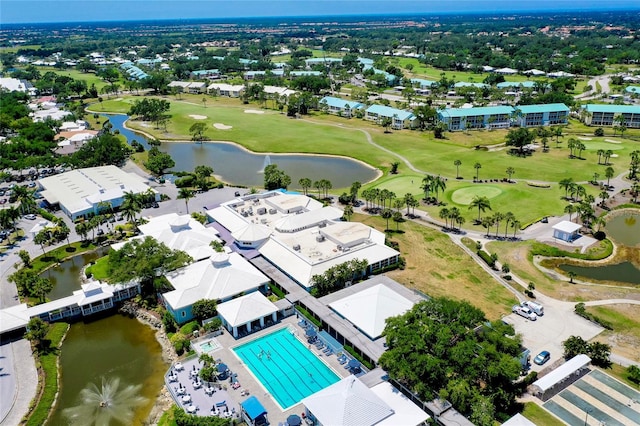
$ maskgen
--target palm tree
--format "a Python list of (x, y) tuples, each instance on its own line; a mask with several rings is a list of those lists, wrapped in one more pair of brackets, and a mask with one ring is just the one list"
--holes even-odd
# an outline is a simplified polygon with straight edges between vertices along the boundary
[(24, 186), (16, 185), (13, 189), (13, 194), (15, 198), (20, 204), (20, 213), (25, 214), (31, 213), (32, 209), (36, 208), (36, 203), (34, 193), (35, 192), (30, 190)]
[(514, 231), (513, 236), (514, 239), (516, 235), (516, 232), (520, 229), (521, 223), (517, 220), (513, 220), (511, 223), (511, 227), (512, 227)]
[(438, 175), (433, 180), (433, 184), (432, 188), (435, 192), (436, 204), (438, 201), (438, 194), (439, 190), (440, 190), (444, 191), (446, 187), (446, 181), (442, 177)]
[(468, 207), (468, 209), (478, 208), (478, 217), (476, 222), (480, 222), (480, 214), (487, 210), (491, 210), (491, 206), (490, 201), (486, 196), (481, 196), (475, 195)]
[(571, 186), (573, 183), (573, 179), (571, 178), (565, 178), (559, 181), (559, 187), (565, 189), (565, 199), (569, 198), (568, 197), (568, 192), (571, 187)]
[(510, 183), (512, 175), (515, 174), (515, 169), (513, 167), (509, 167), (506, 169), (506, 173), (508, 176), (508, 180)]
[(439, 218), (444, 219), (445, 221), (445, 229), (448, 228), (448, 223), (449, 213), (450, 215), (449, 209), (445, 208), (442, 208), (439, 212)]
[(500, 212), (496, 212), (495, 214), (494, 212), (493, 219), (494, 223), (496, 226), (496, 237), (498, 237), (499, 226), (501, 221), (505, 218), (505, 215)]
[(388, 223), (389, 219), (393, 216), (393, 211), (390, 209), (385, 208), (381, 213), (381, 217), (384, 219), (386, 219), (386, 229), (384, 230), (389, 230)]
[(489, 229), (493, 226), (494, 222), (494, 221), (493, 217), (489, 216), (485, 217), (483, 217), (481, 222), (482, 226), (486, 228), (487, 229), (487, 233), (486, 236), (489, 237)]
[(607, 179), (607, 189), (610, 185), (610, 179), (614, 176), (615, 172), (613, 168), (609, 166), (605, 170), (605, 176)]
[(189, 200), (194, 197), (194, 191), (190, 189), (186, 188), (180, 188), (177, 198), (180, 199), (184, 199), (185, 201), (186, 210), (187, 214), (189, 214), (189, 210), (188, 205)]
[(576, 185), (575, 189), (575, 193), (576, 201), (580, 202), (582, 198), (586, 196), (587, 194), (586, 189), (584, 186), (580, 185)]
[(572, 219), (572, 214), (576, 212), (577, 209), (576, 209), (575, 205), (571, 204), (569, 204), (564, 208), (564, 212), (568, 214), (569, 214), (569, 221), (573, 220)]
[(606, 150), (604, 154), (604, 163), (605, 165), (609, 164), (609, 160), (613, 154), (613, 151), (611, 150)]
[(507, 236), (507, 230), (509, 226), (510, 222), (514, 221), (515, 220), (515, 216), (512, 212), (508, 212), (504, 214), (505, 228), (505, 239)]
[(131, 191), (129, 192), (125, 192), (123, 199), (123, 202), (121, 206), (124, 216), (128, 222), (135, 224), (136, 222), (136, 216), (142, 209), (141, 198), (139, 194), (136, 194)]
[(461, 160), (456, 160), (455, 159), (454, 164), (456, 167), (456, 179), (459, 179), (459, 167), (462, 163)]
[(604, 155), (605, 151), (604, 149), (599, 149), (598, 151), (597, 149), (598, 159), (598, 164), (602, 163), (601, 162), (601, 157)]
[(563, 137), (562, 132), (562, 126), (552, 127), (552, 133), (556, 138), (556, 144), (558, 147), (559, 143), (559, 138), (562, 137)]
[(424, 199), (427, 200), (429, 197), (429, 193), (431, 192), (433, 184), (434, 176), (430, 175), (426, 175), (422, 180), (421, 190), (422, 188), (425, 195)]
[(579, 150), (578, 151), (578, 158), (582, 158), (581, 155), (582, 151), (586, 149), (586, 148), (585, 144), (580, 141), (578, 141), (575, 145), (575, 149)]
[(569, 157), (572, 158), (574, 157), (574, 153), (573, 152), (576, 147), (576, 145), (578, 142), (578, 140), (574, 138), (570, 138), (567, 145), (570, 150), (570, 152)]
[(353, 206), (349, 204), (345, 206), (344, 211), (344, 215), (347, 219), (347, 221), (349, 221), (354, 212), (353, 210)]
[(476, 170), (476, 182), (479, 178), (479, 169), (482, 167), (480, 163), (478, 162), (477, 161), (474, 165), (474, 167)]
[(449, 211), (449, 217), (451, 220), (451, 227), (455, 232), (455, 226), (456, 222), (459, 222), (460, 217), (461, 219), (461, 214), (458, 208), (456, 207), (452, 207)]
[(569, 283), (574, 283), (574, 279), (577, 274), (573, 271), (569, 271), (568, 274), (568, 275), (570, 279)]
[(399, 229), (399, 223), (403, 221), (404, 221), (402, 213), (398, 211), (397, 211), (395, 212), (394, 212), (392, 217), (393, 219), (396, 224), (396, 230), (398, 233)]
[(607, 191), (606, 190), (602, 190), (599, 195), (601, 199), (601, 201), (600, 205), (603, 207), (605, 207), (606, 200), (609, 198), (609, 195)]

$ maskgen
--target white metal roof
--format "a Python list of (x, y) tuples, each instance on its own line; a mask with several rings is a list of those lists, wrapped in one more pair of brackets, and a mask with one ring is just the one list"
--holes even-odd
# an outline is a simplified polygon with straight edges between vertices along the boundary
[(22, 304), (10, 307), (0, 310), (0, 333), (3, 333), (19, 329), (25, 327), (28, 323), (30, 318), (27, 312), (28, 306), (24, 303)]
[(260, 292), (257, 291), (221, 304), (217, 308), (219, 315), (223, 317), (227, 323), (234, 327), (242, 325), (277, 312), (278, 308)]
[(216, 222), (220, 223), (223, 227), (230, 231), (232, 234), (239, 231), (247, 226), (247, 221), (242, 218), (241, 216), (231, 209), (225, 206), (221, 206), (216, 208), (206, 211), (206, 214)]
[(393, 415), (394, 411), (384, 400), (365, 385), (357, 378), (352, 375), (332, 385), (302, 400), (303, 404), (322, 425), (367, 426), (378, 424)]
[(220, 241), (217, 233), (214, 228), (207, 228), (199, 222), (188, 215), (179, 215), (176, 213), (171, 213), (160, 216), (151, 218), (147, 224), (138, 226), (142, 234), (152, 237), (158, 241), (163, 243), (172, 250), (180, 250), (184, 251), (197, 261), (209, 257), (216, 252), (209, 244), (213, 241)]
[(376, 426), (414, 426), (422, 424), (431, 417), (397, 389), (388, 382), (382, 382), (370, 388), (372, 392), (378, 396), (390, 406), (394, 413), (390, 416), (377, 423)]
[(569, 221), (562, 221), (552, 227), (555, 231), (556, 230), (567, 233), (571, 233), (575, 232), (580, 229), (582, 225)]
[(519, 413), (517, 413), (512, 417), (502, 424), (502, 426), (535, 426), (537, 425)]
[(402, 296), (383, 284), (379, 284), (372, 287), (346, 297), (329, 304), (331, 308), (347, 319), (374, 340), (383, 333), (387, 318), (403, 314), (412, 308), (414, 303)]
[(125, 192), (143, 193), (149, 189), (140, 176), (125, 172), (113, 165), (72, 170), (64, 173), (44, 178), (38, 181), (43, 190), (42, 194), (50, 203), (58, 202), (72, 213), (84, 211), (91, 207), (91, 203), (96, 203), (100, 201), (110, 201), (121, 196)]
[(253, 223), (249, 223), (243, 228), (237, 231), (232, 233), (233, 238), (238, 241), (249, 242), (255, 242), (263, 240), (269, 237), (272, 231), (270, 229), (263, 225)]
[(584, 354), (579, 354), (563, 364), (532, 384), (536, 387), (543, 393), (565, 379), (576, 371), (586, 366), (591, 362), (591, 358)]
[(225, 254), (225, 262), (217, 254), (208, 259), (203, 260), (171, 272), (165, 275), (175, 290), (163, 294), (164, 299), (175, 309), (191, 305), (200, 299), (224, 300), (244, 292), (252, 291), (270, 281), (266, 276), (237, 253)]

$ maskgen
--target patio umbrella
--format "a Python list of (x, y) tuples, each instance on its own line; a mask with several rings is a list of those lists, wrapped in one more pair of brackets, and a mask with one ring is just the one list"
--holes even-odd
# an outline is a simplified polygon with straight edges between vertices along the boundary
[(219, 373), (223, 373), (227, 371), (228, 368), (226, 364), (222, 363), (221, 363), (217, 365), (217, 370)]
[(351, 359), (348, 364), (348, 365), (350, 369), (354, 369), (360, 367), (360, 363), (359, 361), (355, 359)]
[(306, 329), (306, 333), (305, 333), (307, 337), (313, 337), (317, 335), (317, 334), (316, 330), (312, 327), (310, 327)]
[(301, 423), (301, 419), (298, 415), (294, 414), (293, 414), (289, 416), (288, 417), (286, 421), (288, 426), (299, 426)]

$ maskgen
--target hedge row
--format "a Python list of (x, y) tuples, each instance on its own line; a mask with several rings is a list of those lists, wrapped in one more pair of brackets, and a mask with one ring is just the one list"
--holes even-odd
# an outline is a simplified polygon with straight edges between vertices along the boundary
[(314, 317), (311, 313), (301, 306), (296, 306), (296, 308), (300, 314), (302, 314), (306, 319), (310, 321), (315, 325), (320, 328), (322, 324), (321, 325), (321, 321)]
[(613, 330), (611, 323), (602, 319), (595, 315), (586, 311), (584, 303), (579, 303), (575, 305), (574, 310), (576, 314), (588, 320), (596, 323), (608, 330)]
[(483, 250), (478, 250), (477, 253), (485, 262), (488, 265), (493, 268), (495, 266), (495, 262), (493, 258), (492, 258), (490, 254)]

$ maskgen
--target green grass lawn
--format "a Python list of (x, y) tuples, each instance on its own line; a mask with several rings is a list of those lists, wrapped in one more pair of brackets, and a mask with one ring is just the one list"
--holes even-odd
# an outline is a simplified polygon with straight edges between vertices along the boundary
[(527, 402), (523, 405), (525, 406), (522, 415), (533, 422), (537, 426), (556, 426), (564, 424), (554, 416), (548, 412), (543, 408), (537, 404), (532, 402)]
[[(67, 76), (76, 80), (81, 80), (86, 82), (89, 88), (94, 83), (99, 92), (103, 87), (109, 84), (103, 80), (94, 73), (83, 73), (75, 69), (56, 69), (58, 68), (40, 66), (36, 68), (43, 74), (47, 72), (53, 72), (59, 75)], [(122, 86), (122, 82), (118, 84)]]
[[(593, 129), (573, 121), (565, 130), (565, 135), (557, 145), (553, 138), (549, 143), (549, 153), (539, 151), (528, 157), (512, 156), (506, 148), (475, 149), (476, 145), (489, 146), (504, 143), (507, 130), (456, 132), (448, 132), (444, 140), (435, 139), (431, 132), (404, 130), (385, 133), (383, 128), (365, 120), (347, 119), (315, 112), (303, 119), (292, 119), (272, 109), (262, 109), (263, 114), (249, 114), (244, 110), (261, 108), (257, 104), (244, 105), (237, 99), (207, 97), (206, 106), (201, 101), (204, 95), (181, 95), (180, 99), (165, 96), (171, 103), (171, 120), (166, 129), (156, 129), (155, 124), (138, 121), (128, 122), (129, 126), (149, 133), (162, 140), (190, 140), (189, 127), (197, 122), (207, 123), (205, 137), (209, 139), (235, 142), (255, 152), (335, 154), (355, 158), (386, 171), (396, 157), (368, 144), (363, 131), (368, 132), (376, 143), (409, 159), (414, 166), (422, 171), (447, 177), (447, 189), (441, 199), (466, 211), (467, 199), (479, 192), (487, 191), (493, 194), (492, 207), (503, 212), (512, 211), (522, 224), (545, 216), (562, 213), (566, 202), (560, 199), (562, 193), (554, 183), (548, 188), (536, 188), (526, 185), (528, 181), (557, 182), (569, 176), (578, 182), (587, 182), (597, 172), (602, 177), (607, 166), (598, 163), (597, 150), (606, 148), (614, 150), (617, 156), (609, 160), (617, 175), (627, 169), (629, 152), (638, 148), (637, 143), (628, 137), (615, 139), (618, 143), (606, 142), (612, 138), (612, 132), (603, 137), (593, 137)], [(421, 173), (410, 171), (402, 161), (397, 176), (386, 176), (371, 185), (385, 187), (401, 196), (408, 193), (420, 196)], [(103, 103), (91, 105), (94, 111), (127, 112), (138, 96), (104, 98)], [(498, 180), (506, 177), (506, 167), (514, 167), (516, 184), (488, 182), (486, 187), (468, 188), (477, 172), (481, 180)], [(569, 159), (566, 141), (571, 137), (582, 137), (587, 149), (582, 152), (581, 159)], [(460, 160), (459, 174), (467, 181), (457, 181), (454, 160)], [(215, 122), (232, 128), (221, 130), (214, 127)], [(586, 185), (591, 194), (598, 193), (594, 186)], [(439, 208), (426, 209), (437, 216)], [(197, 120), (192, 116), (206, 116), (205, 120)], [(478, 171), (473, 167), (477, 162), (482, 166)], [(474, 217), (469, 211), (466, 222)], [(628, 136), (636, 134), (630, 130)]]
[(108, 277), (108, 261), (109, 257), (106, 255), (96, 260), (96, 262), (92, 265), (87, 268), (86, 271), (87, 274), (92, 274), (94, 279), (102, 281), (106, 281)]

